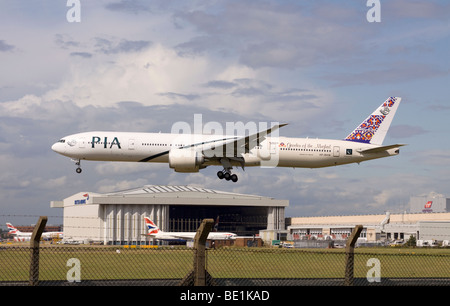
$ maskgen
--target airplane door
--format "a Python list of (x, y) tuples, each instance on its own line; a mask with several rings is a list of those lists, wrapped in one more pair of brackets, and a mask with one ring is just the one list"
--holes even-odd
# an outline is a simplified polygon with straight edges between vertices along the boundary
[(130, 150), (134, 150), (135, 148), (135, 140), (133, 139), (129, 139), (128, 145), (128, 149)]
[(272, 142), (270, 142), (269, 149), (271, 155), (273, 155), (277, 153), (278, 143)]
[(340, 155), (340, 147), (338, 146), (334, 146), (333, 149), (333, 156), (335, 157), (339, 157)]
[(278, 143), (268, 141), (267, 139), (266, 141), (262, 142), (260, 148), (257, 152), (258, 152), (258, 157), (265, 161), (271, 159), (273, 155), (275, 155), (277, 152), (277, 147)]

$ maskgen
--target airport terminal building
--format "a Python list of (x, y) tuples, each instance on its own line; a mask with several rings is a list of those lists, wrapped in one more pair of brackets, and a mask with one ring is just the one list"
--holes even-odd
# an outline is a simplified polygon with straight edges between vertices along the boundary
[(363, 225), (363, 229), (358, 240), (362, 243), (374, 244), (386, 242), (401, 241), (405, 242), (412, 236), (417, 242), (422, 241), (435, 241), (445, 245), (450, 242), (450, 199), (438, 194), (431, 193), (427, 195), (417, 196), (411, 197), (409, 203), (410, 209), (401, 213), (392, 213), (365, 215), (329, 216), (288, 218), (286, 223), (288, 224), (287, 231), (287, 239), (296, 241), (305, 240), (338, 240), (345, 241), (350, 235), (356, 225)]
[(269, 242), (276, 233), (285, 229), (285, 208), (289, 205), (289, 201), (259, 196), (226, 192), (190, 186), (173, 186), (147, 185), (142, 187), (128, 190), (104, 194), (88, 192), (79, 192), (61, 201), (51, 201), (50, 206), (64, 209), (64, 241), (93, 242), (118, 245), (149, 244), (146, 227), (144, 221), (144, 217), (148, 217), (156, 223), (162, 231), (180, 232), (185, 231), (195, 232), (203, 219), (210, 218), (218, 221), (218, 231), (233, 232), (241, 236), (250, 236), (265, 233)]

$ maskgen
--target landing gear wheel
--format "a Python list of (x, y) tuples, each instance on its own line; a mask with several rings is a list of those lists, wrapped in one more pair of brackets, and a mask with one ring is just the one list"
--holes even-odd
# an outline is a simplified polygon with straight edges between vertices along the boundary
[(219, 179), (224, 179), (228, 181), (238, 182), (238, 176), (236, 174), (232, 174), (229, 172), (219, 171), (218, 170), (217, 175)]
[(238, 178), (236, 174), (232, 174), (231, 172), (232, 168), (230, 163), (228, 162), (226, 163), (221, 161), (224, 167), (222, 171), (218, 171), (217, 174), (218, 178), (220, 179), (224, 179), (228, 181), (238, 182)]
[(82, 171), (81, 167), (80, 166), (81, 162), (80, 159), (72, 159), (73, 163), (74, 161), (76, 166), (77, 166), (76, 171), (77, 173), (81, 173)]

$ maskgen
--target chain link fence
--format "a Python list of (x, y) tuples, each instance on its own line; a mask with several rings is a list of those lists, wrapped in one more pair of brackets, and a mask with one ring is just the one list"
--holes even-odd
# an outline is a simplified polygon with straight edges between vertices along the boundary
[[(194, 252), (193, 248), (179, 247), (121, 246), (44, 246), (39, 249), (39, 280), (37, 284), (41, 286), (89, 285), (178, 286), (193, 268)], [(224, 247), (206, 250), (206, 270), (209, 275), (208, 285), (231, 286), (300, 286), (315, 285), (340, 286), (344, 285), (346, 265), (346, 254), (344, 249), (311, 250), (272, 248), (253, 248)], [(400, 249), (381, 249), (375, 251), (368, 249), (356, 250), (354, 258), (354, 285), (450, 285), (450, 255), (438, 250)], [(32, 247), (2, 246), (0, 250), (0, 285), (30, 285), (30, 267)]]
[[(345, 249), (320, 249), (265, 247), (248, 247), (226, 246), (205, 248), (206, 234), (202, 243), (196, 242), (192, 248), (184, 246), (126, 245), (76, 245), (58, 244), (62, 241), (40, 241), (35, 237), (34, 243), (24, 242), (0, 243), (0, 285), (35, 286), (56, 286), (93, 285), (108, 286), (112, 285), (155, 286), (183, 286), (203, 283), (195, 282), (194, 278), (203, 273), (205, 285), (230, 286), (298, 286), (387, 285), (391, 286), (404, 285), (450, 285), (450, 251), (449, 247), (425, 248), (387, 247), (363, 247), (354, 249), (351, 242)], [(355, 241), (359, 234), (356, 227), (348, 241)], [(213, 220), (209, 220), (209, 228), (205, 233), (211, 230)], [(40, 219), (35, 229), (43, 224)], [(198, 233), (203, 233), (200, 226)]]

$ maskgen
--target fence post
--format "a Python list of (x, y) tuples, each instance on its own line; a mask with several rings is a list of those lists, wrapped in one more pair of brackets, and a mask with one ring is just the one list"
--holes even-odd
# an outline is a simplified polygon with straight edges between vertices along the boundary
[(30, 286), (37, 286), (39, 281), (39, 249), (41, 236), (47, 222), (47, 216), (41, 216), (38, 221), (34, 229), (30, 240), (31, 256), (30, 266), (29, 283)]
[(206, 253), (205, 255), (206, 247), (206, 242), (208, 235), (210, 232), (214, 223), (214, 219), (204, 219), (196, 233), (194, 240), (194, 286), (206, 286)]
[(345, 251), (346, 255), (346, 263), (345, 276), (344, 285), (349, 286), (353, 286), (354, 280), (354, 247), (359, 236), (364, 226), (360, 225), (356, 225), (346, 243), (346, 247)]
[(205, 286), (207, 283), (206, 258), (205, 250), (206, 252), (206, 241), (214, 223), (214, 219), (204, 219), (198, 229), (194, 238), (194, 266), (192, 271), (181, 281), (180, 285), (184, 285)]

